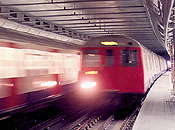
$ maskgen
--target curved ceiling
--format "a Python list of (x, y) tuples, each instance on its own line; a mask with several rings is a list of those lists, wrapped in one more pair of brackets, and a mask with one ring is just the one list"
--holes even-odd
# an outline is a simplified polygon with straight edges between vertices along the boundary
[[(148, 48), (152, 50), (157, 53), (166, 53), (168, 47), (165, 43), (166, 31), (167, 25), (164, 20), (166, 15), (166, 21), (168, 21), (168, 15), (172, 7), (173, 0), (168, 3), (162, 0), (36, 0), (32, 0), (28, 1), (24, 0), (0, 0), (0, 16), (1, 20), (0, 25), (2, 27), (13, 29), (19, 31), (49, 38), (65, 42), (66, 43), (71, 43), (81, 45), (90, 38), (105, 35), (111, 35), (120, 34), (129, 36), (135, 39)], [(9, 24), (9, 21), (17, 23), (17, 24), (14, 28), (14, 23)], [(170, 10), (166, 12), (164, 10), (165, 6)]]

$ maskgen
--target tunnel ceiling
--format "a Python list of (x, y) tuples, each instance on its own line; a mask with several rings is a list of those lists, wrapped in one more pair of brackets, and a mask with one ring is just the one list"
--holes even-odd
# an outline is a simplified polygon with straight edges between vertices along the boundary
[[(166, 24), (165, 20), (167, 21), (171, 9), (172, 1), (168, 3), (161, 0), (28, 0), (30, 1), (22, 0), (0, 0), (0, 16), (1, 20), (0, 25), (2, 28), (6, 28), (22, 32), (49, 38), (52, 39), (62, 41), (66, 43), (71, 43), (75, 44), (82, 45), (90, 38), (95, 37), (106, 35), (111, 35), (120, 34), (129, 36), (139, 41), (143, 45), (157, 53), (165, 53), (168, 47), (166, 46), (169, 44), (164, 41), (168, 39), (166, 28), (168, 24)], [(165, 7), (164, 5), (165, 3), (167, 12), (164, 11)], [(16, 26), (13, 24), (16, 23)]]

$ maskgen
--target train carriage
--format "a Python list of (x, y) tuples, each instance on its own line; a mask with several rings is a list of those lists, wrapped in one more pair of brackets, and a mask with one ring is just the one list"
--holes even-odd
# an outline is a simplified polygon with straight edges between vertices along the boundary
[(46, 98), (57, 97), (63, 95), (62, 86), (67, 84), (71, 84), (77, 82), (78, 78), (80, 59), (80, 55), (78, 50), (58, 48), (43, 46), (38, 45), (29, 43), (18, 43), (0, 42), (0, 113), (1, 113), (29, 105), (36, 102), (40, 101)]
[(79, 84), (81, 93), (87, 93), (89, 94), (94, 93), (94, 95), (101, 93), (114, 93), (137, 94), (144, 94), (153, 82), (161, 73), (167, 69), (166, 63), (165, 59), (157, 55), (146, 48), (134, 39), (125, 36), (119, 35), (113, 36), (106, 36), (94, 38), (88, 41), (82, 49), (83, 56), (82, 57), (82, 66), (79, 78)]

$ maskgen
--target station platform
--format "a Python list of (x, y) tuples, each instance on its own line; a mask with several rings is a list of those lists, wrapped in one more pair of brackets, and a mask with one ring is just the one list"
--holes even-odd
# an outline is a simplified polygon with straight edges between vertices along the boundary
[(145, 100), (137, 117), (134, 125), (132, 130), (175, 130), (175, 99), (174, 101), (172, 100), (173, 98), (171, 94), (172, 88), (171, 89), (170, 76), (171, 72), (167, 72), (161, 76), (153, 85)]

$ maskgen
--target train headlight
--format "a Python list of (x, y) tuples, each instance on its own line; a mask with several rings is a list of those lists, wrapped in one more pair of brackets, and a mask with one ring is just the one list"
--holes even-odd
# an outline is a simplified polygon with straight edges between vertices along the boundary
[(93, 88), (98, 84), (95, 82), (86, 82), (81, 84), (81, 88), (86, 89), (87, 88), (88, 89), (89, 88)]

